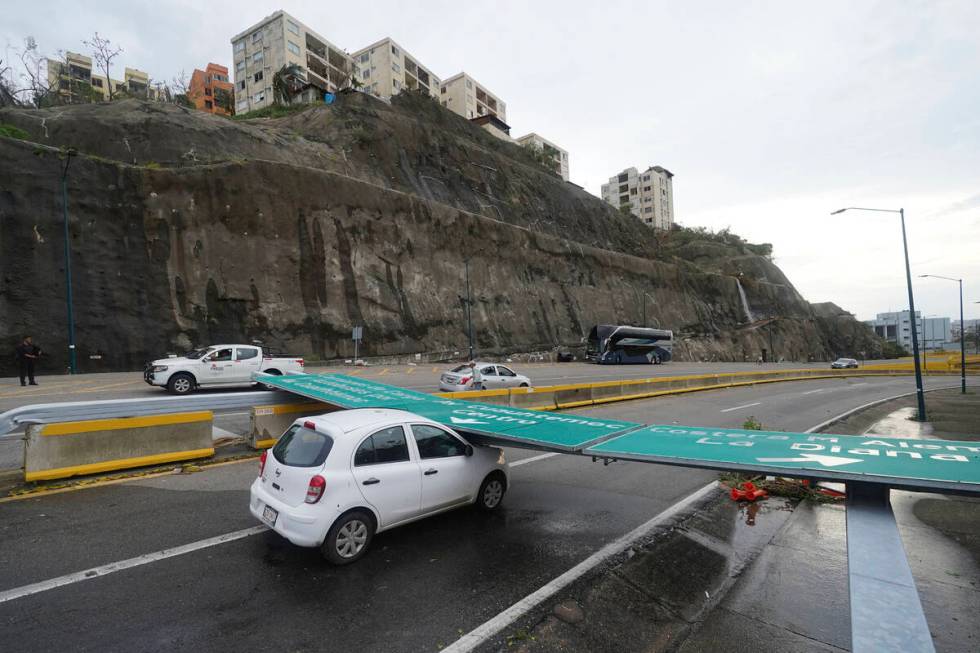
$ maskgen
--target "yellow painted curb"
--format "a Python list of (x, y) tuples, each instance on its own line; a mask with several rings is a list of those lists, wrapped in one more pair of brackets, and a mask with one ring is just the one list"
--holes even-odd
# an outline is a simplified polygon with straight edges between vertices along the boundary
[(191, 423), (213, 420), (213, 413), (209, 411), (194, 412), (152, 416), (108, 419), (58, 423), (43, 425), (41, 436), (55, 436), (76, 434), (92, 432), (165, 425)]
[(311, 409), (316, 409), (323, 408), (329, 410), (331, 407), (320, 402), (308, 402), (308, 403), (259, 406), (254, 408), (255, 414), (257, 416), (280, 415), (304, 412)]
[(214, 448), (174, 452), (122, 459), (82, 465), (29, 472), (25, 472), (25, 481), (31, 481), (48, 480), (64, 478), (77, 475), (97, 473), (122, 469), (208, 457), (214, 455)]
[(266, 449), (270, 448), (274, 446), (278, 440), (277, 438), (273, 438), (269, 439), (257, 440), (254, 445), (254, 448), (259, 449)]

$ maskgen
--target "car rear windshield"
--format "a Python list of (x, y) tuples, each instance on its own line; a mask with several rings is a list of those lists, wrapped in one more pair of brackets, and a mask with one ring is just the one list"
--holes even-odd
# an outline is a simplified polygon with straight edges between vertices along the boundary
[(332, 449), (333, 441), (328, 435), (293, 424), (282, 436), (273, 449), (273, 455), (281, 464), (299, 467), (314, 467), (322, 465)]
[(454, 373), (467, 372), (471, 370), (471, 368), (467, 365), (462, 365), (450, 370)]

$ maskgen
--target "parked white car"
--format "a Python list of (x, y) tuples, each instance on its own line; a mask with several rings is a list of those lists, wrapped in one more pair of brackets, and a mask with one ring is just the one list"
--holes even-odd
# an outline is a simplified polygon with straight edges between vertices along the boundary
[[(441, 375), (439, 387), (442, 392), (456, 392), (481, 389), (494, 389), (532, 386), (531, 380), (526, 376), (517, 373), (507, 366), (485, 362), (476, 362), (475, 368), (471, 368), (468, 364), (460, 365)], [(473, 369), (479, 370), (479, 387), (474, 379)]]
[(304, 358), (277, 356), (265, 353), (262, 347), (252, 345), (222, 344), (194, 350), (180, 357), (160, 359), (147, 364), (144, 373), (144, 381), (151, 385), (164, 387), (172, 393), (180, 395), (189, 393), (200, 387), (210, 387), (254, 384), (252, 375), (256, 372), (278, 375), (304, 372)]
[(260, 459), (259, 475), (250, 488), (250, 513), (297, 546), (320, 547), (324, 557), (336, 564), (349, 564), (363, 556), (376, 533), (467, 504), (492, 512), (499, 507), (509, 483), (503, 451), (494, 447), (473, 446), (454, 431), (415, 414), (393, 409), (354, 409), (298, 419)]

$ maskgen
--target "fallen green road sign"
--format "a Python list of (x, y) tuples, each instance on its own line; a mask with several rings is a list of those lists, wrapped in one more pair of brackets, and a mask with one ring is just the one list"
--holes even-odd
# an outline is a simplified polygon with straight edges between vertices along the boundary
[(528, 410), (496, 405), (442, 398), (340, 374), (318, 375), (262, 376), (262, 383), (342, 408), (386, 408), (406, 410), (451, 427), (458, 431), (503, 441), (519, 446), (574, 452), (608, 437), (642, 427), (642, 424), (615, 420), (600, 419), (577, 415)]
[(980, 493), (980, 442), (910, 439), (874, 436), (853, 436), (816, 433), (811, 434), (651, 425), (586, 448), (583, 453), (599, 457), (662, 463), (711, 469), (748, 471), (780, 476), (813, 477), (825, 480), (854, 481), (884, 483), (895, 488), (918, 489), (936, 489)]
[(341, 408), (389, 408), (410, 411), (470, 435), (483, 442), (581, 454), (610, 459), (628, 460), (826, 480), (866, 482), (913, 490), (938, 490), (980, 494), (980, 441), (975, 442), (776, 432), (651, 425), (595, 418), (578, 414), (527, 410), (505, 406), (443, 398), (340, 374), (261, 376), (262, 383)]

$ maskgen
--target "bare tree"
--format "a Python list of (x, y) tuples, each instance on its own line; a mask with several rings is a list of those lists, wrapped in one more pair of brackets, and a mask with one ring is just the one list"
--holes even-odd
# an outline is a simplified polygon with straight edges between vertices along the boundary
[(93, 58), (106, 77), (108, 89), (108, 98), (110, 102), (113, 101), (114, 91), (110, 72), (113, 60), (123, 51), (121, 47), (113, 47), (109, 39), (100, 37), (96, 31), (91, 41), (84, 41), (82, 42), (93, 50)]
[[(41, 53), (34, 38), (29, 36), (24, 39), (24, 47), (17, 53), (21, 64), (20, 78), (22, 83), (15, 88), (13, 92), (23, 102), (28, 102), (39, 108), (51, 103), (56, 94), (59, 82), (59, 75), (49, 74), (48, 65), (48, 57)], [(67, 55), (59, 50), (58, 57), (62, 66), (67, 73)]]

